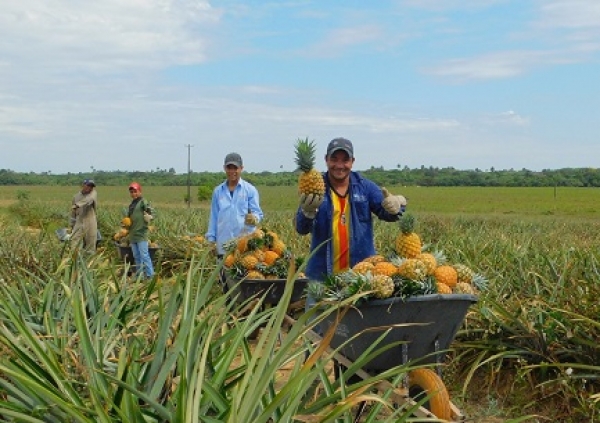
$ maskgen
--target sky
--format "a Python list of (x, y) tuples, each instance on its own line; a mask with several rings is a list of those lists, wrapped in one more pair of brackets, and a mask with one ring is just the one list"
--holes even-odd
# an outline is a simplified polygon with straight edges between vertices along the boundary
[(332, 138), (345, 137), (353, 141), (356, 159), (354, 169), (384, 168), (451, 167), (458, 169), (545, 169), (596, 167), (600, 154), (600, 0), (244, 0), (94, 0), (0, 0), (0, 168), (18, 172), (91, 173), (98, 171), (145, 171), (174, 169), (180, 173), (210, 171), (221, 171), (226, 153), (240, 152), (247, 172), (294, 170), (294, 143), (299, 137), (314, 140), (317, 146), (317, 169), (324, 170), (326, 145)]

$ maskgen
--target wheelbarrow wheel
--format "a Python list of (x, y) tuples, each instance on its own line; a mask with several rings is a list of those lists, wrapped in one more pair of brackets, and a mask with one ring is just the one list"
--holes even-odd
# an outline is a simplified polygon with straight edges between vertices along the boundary
[(426, 408), (438, 418), (445, 420), (452, 420), (452, 415), (450, 401), (448, 392), (446, 386), (436, 372), (430, 369), (417, 369), (410, 371), (408, 376), (409, 382), (409, 396), (416, 401), (420, 401), (425, 397), (429, 397), (423, 405)]

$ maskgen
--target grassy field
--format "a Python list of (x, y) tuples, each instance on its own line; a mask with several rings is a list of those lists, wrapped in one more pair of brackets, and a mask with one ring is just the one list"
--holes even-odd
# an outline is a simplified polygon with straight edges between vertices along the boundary
[[(452, 389), (454, 398), (466, 405), (475, 403), (478, 409), (469, 414), (479, 422), (509, 422), (508, 418), (533, 413), (547, 416), (528, 420), (534, 422), (550, 421), (573, 423), (598, 421), (600, 402), (600, 331), (598, 298), (600, 294), (600, 223), (600, 191), (596, 189), (568, 188), (467, 188), (388, 187), (392, 193), (405, 195), (409, 200), (409, 209), (417, 218), (417, 230), (428, 251), (443, 251), (451, 263), (465, 264), (489, 279), (489, 288), (481, 293), (479, 303), (473, 307), (456, 339), (454, 357), (448, 368), (446, 382)], [(4, 253), (0, 255), (0, 275), (16, 293), (30, 285), (34, 274), (46, 285), (49, 275), (57, 274), (63, 260), (51, 231), (30, 233), (21, 229), (37, 222), (47, 222), (42, 227), (52, 230), (54, 225), (64, 224), (71, 198), (78, 187), (0, 187), (0, 210), (5, 216), (2, 240)], [(190, 251), (202, 251), (202, 244), (195, 250), (182, 240), (184, 234), (205, 232), (209, 203), (194, 201), (189, 209), (183, 201), (187, 187), (148, 187), (144, 193), (159, 212), (154, 235), (167, 256), (160, 270), (166, 275), (189, 264)], [(291, 221), (297, 204), (296, 187), (258, 187), (265, 216), (264, 225), (278, 233), (297, 257), (308, 253), (308, 238), (295, 234)], [(99, 187), (101, 232), (108, 237), (118, 228), (122, 210), (130, 201), (125, 187)], [(398, 225), (375, 221), (375, 235), (378, 252), (389, 252), (399, 231)], [(107, 248), (102, 258), (107, 259), (105, 272), (109, 275), (117, 274), (121, 264), (114, 248)], [(14, 218), (21, 226), (16, 229), (11, 227)], [(40, 289), (32, 289), (32, 299)], [(194, 275), (192, 281), (206, 277)], [(102, 273), (102, 280), (111, 278)]]
[[(596, 218), (600, 212), (600, 188), (547, 188), (431, 187), (388, 187), (393, 194), (403, 194), (408, 198), (410, 211), (417, 212), (455, 214), (486, 214), (528, 216), (558, 216)], [(56, 206), (63, 204), (67, 208), (73, 195), (79, 187), (35, 186), (0, 186), (0, 207), (5, 207), (16, 201), (19, 195), (28, 195), (31, 200), (36, 200)], [(259, 186), (262, 207), (267, 212), (272, 211), (295, 210), (297, 203), (296, 187), (281, 187)], [(158, 207), (178, 208), (185, 206), (184, 197), (187, 193), (187, 187), (154, 187), (150, 186), (144, 189), (144, 196)], [(98, 187), (99, 204), (112, 206), (127, 205), (130, 200), (126, 187), (111, 187)], [(207, 208), (210, 203), (196, 200), (191, 203), (191, 208)], [(195, 198), (196, 187), (191, 187), (192, 198)]]

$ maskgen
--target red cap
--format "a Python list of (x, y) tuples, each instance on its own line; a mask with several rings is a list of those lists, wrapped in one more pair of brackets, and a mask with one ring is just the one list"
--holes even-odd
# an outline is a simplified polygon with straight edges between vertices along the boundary
[(143, 191), (142, 190), (142, 188), (140, 184), (136, 182), (132, 182), (129, 186), (129, 190), (133, 189), (139, 192)]

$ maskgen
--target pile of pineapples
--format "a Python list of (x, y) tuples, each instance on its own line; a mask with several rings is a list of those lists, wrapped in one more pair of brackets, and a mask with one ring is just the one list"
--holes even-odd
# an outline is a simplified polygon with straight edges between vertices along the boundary
[(471, 294), (476, 295), (488, 285), (485, 277), (463, 264), (449, 263), (441, 251), (430, 252), (426, 251), (419, 235), (414, 231), (415, 219), (412, 214), (405, 214), (400, 221), (400, 232), (395, 240), (394, 253), (387, 257), (380, 255), (374, 255), (354, 265), (352, 269), (330, 276), (322, 283), (311, 283), (307, 286), (312, 296), (319, 300), (341, 300), (362, 293), (366, 294), (360, 300), (383, 299), (393, 297), (405, 298), (411, 296), (437, 293), (444, 294)]
[[(230, 241), (226, 247), (227, 253), (224, 258), (224, 266), (228, 274), (235, 279), (250, 279), (254, 280), (269, 279), (277, 279), (286, 280), (288, 276), (288, 270), (292, 264), (297, 268), (302, 262), (302, 258), (294, 258), (289, 248), (276, 232), (263, 228), (258, 228), (251, 233), (243, 235)], [(299, 274), (298, 278), (304, 278), (304, 274)]]

